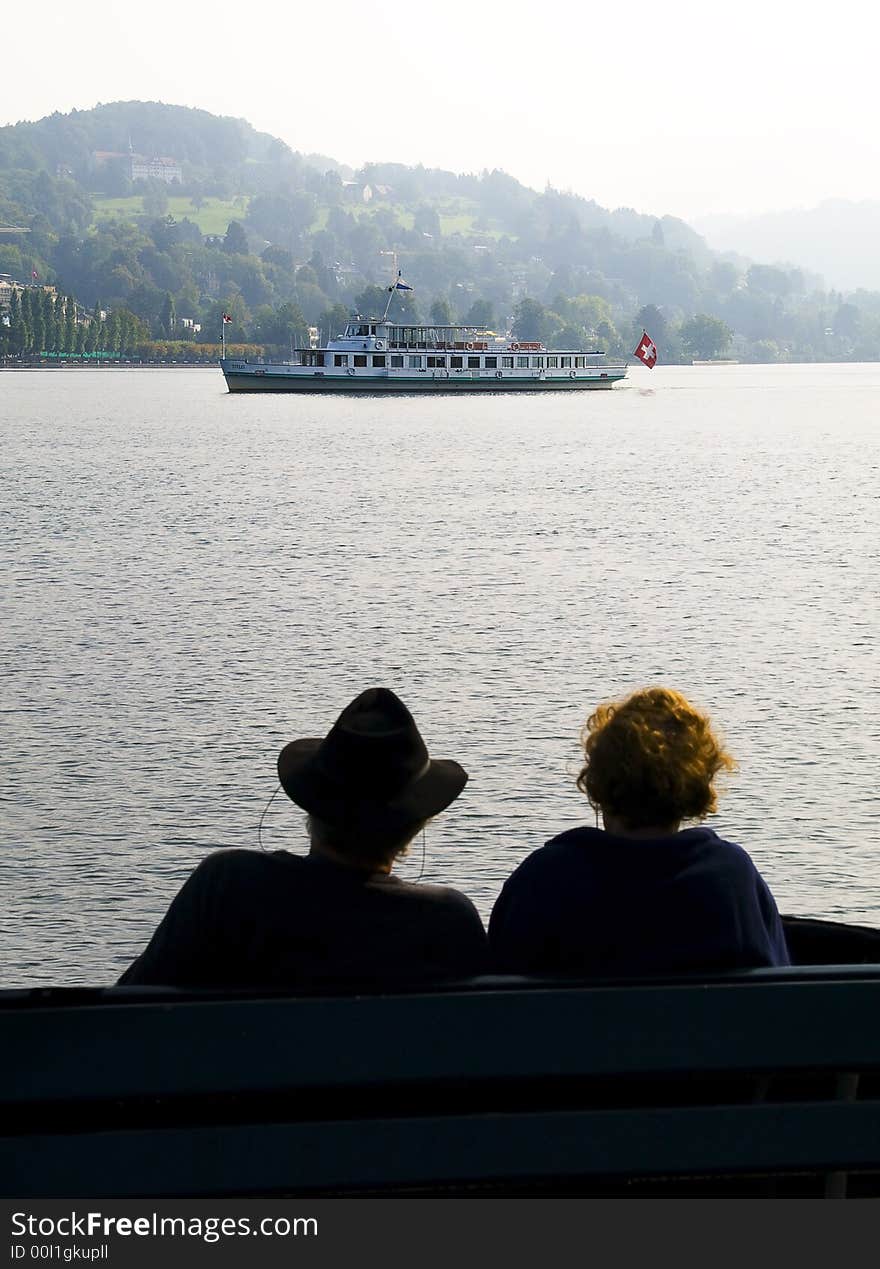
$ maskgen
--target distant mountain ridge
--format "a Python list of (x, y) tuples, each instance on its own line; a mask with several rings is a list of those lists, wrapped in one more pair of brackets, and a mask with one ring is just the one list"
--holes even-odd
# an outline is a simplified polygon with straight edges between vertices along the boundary
[[(102, 104), (87, 110), (73, 110), (68, 114), (55, 113), (33, 122), (22, 122), (0, 128), (0, 169), (20, 166), (31, 167), (37, 154), (48, 169), (63, 165), (80, 180), (90, 169), (91, 157), (95, 151), (124, 152), (130, 148), (144, 155), (166, 155), (196, 167), (234, 166), (246, 161), (262, 162), (274, 157), (293, 156), (293, 151), (282, 140), (256, 130), (244, 119), (214, 115), (207, 111), (155, 102), (126, 101)], [(319, 167), (341, 169), (335, 160), (317, 155), (296, 156)]]
[(820, 275), (827, 286), (839, 290), (880, 289), (880, 254), (876, 251), (880, 237), (880, 201), (827, 200), (810, 209), (798, 208), (752, 216), (711, 215), (694, 219), (692, 225), (715, 251), (734, 251), (765, 264), (785, 263), (802, 267)]

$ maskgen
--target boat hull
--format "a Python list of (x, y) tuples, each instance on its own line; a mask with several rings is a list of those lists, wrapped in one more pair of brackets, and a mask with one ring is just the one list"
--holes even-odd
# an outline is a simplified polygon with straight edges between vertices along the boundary
[(477, 377), (380, 376), (300, 375), (258, 368), (237, 371), (222, 367), (229, 393), (249, 392), (318, 393), (353, 395), (430, 394), (439, 395), (489, 393), (575, 391), (608, 389), (625, 377), (625, 371), (610, 371), (606, 374), (592, 376), (540, 378), (536, 376), (510, 377), (481, 376)]

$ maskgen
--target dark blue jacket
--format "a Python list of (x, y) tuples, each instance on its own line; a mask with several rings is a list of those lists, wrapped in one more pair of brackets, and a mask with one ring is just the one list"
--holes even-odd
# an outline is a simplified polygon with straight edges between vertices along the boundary
[(303, 857), (282, 851), (227, 850), (205, 857), (177, 894), (144, 952), (120, 978), (120, 984), (235, 987), (261, 985), (295, 988), (337, 983), (354, 984), (414, 983), (473, 975), (485, 971), (488, 952), (482, 921), (470, 900), (452, 888), (406, 882), (382, 873), (367, 874), (337, 864), (315, 853)]
[(722, 840), (711, 828), (699, 826), (657, 839), (636, 840), (585, 827), (564, 832), (527, 857), (506, 882), (490, 916), (489, 939), (494, 964), (500, 970), (524, 973), (629, 975), (787, 965), (789, 958), (779, 913), (771, 893), (746, 852), (738, 845)]

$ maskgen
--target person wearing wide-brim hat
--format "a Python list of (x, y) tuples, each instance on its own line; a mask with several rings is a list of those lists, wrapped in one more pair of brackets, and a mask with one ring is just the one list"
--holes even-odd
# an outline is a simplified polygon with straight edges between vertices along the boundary
[(403, 882), (392, 875), (393, 864), (428, 821), (449, 806), (464, 788), (468, 775), (456, 761), (431, 758), (409, 710), (389, 688), (371, 688), (349, 703), (325, 737), (294, 740), (281, 749), (277, 765), (281, 788), (306, 812), (310, 849), (306, 856), (280, 851), (229, 850), (213, 853), (196, 868), (173, 902), (147, 948), (119, 980), (120, 984), (265, 985), (377, 984), (470, 976), (486, 968), (487, 942), (481, 919), (467, 896), (448, 887)]

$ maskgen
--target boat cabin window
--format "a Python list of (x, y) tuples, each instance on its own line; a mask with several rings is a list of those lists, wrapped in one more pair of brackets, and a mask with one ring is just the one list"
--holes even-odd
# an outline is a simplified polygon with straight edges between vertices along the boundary
[(386, 365), (386, 356), (383, 354), (375, 354), (372, 359), (372, 364), (374, 368), (379, 367), (384, 368)]
[(412, 369), (422, 369), (423, 365), (423, 357), (411, 355), (408, 358), (408, 366)]
[(477, 356), (469, 356), (467, 360), (469, 369), (479, 369), (480, 365), (480, 358)]
[(339, 367), (347, 367), (348, 363), (348, 356), (345, 354), (338, 354), (334, 354), (334, 366)]
[(513, 368), (514, 360), (512, 356), (502, 356), (502, 368), (507, 369)]
[(536, 369), (543, 369), (543, 357), (531, 357), (531, 368)]
[(367, 363), (367, 356), (360, 354), (355, 354), (353, 360), (354, 367), (366, 367)]
[(403, 368), (404, 360), (403, 356), (398, 354), (390, 356), (390, 364), (392, 368)]
[(585, 364), (585, 360), (583, 356), (577, 356), (574, 363), (576, 368), (584, 368)]
[(375, 325), (370, 325), (369, 330), (369, 335), (374, 336), (376, 332), (376, 328)]
[(547, 361), (547, 368), (558, 368), (558, 357), (554, 356), (548, 356)]
[(366, 336), (370, 333), (368, 325), (359, 325), (355, 333), (359, 336)]
[(450, 359), (450, 364), (451, 368), (456, 369), (461, 369), (463, 366), (463, 358), (460, 356), (452, 356)]
[(485, 365), (486, 369), (493, 369), (497, 368), (497, 357), (491, 356), (487, 356), (485, 359)]
[(516, 361), (517, 368), (523, 369), (528, 368), (529, 364), (529, 360), (528, 356), (517, 356)]
[(437, 368), (446, 369), (446, 358), (443, 356), (428, 356), (427, 361), (428, 368)]
[(571, 368), (571, 364), (572, 360), (570, 356), (562, 356), (560, 359), (560, 364), (561, 368)]

